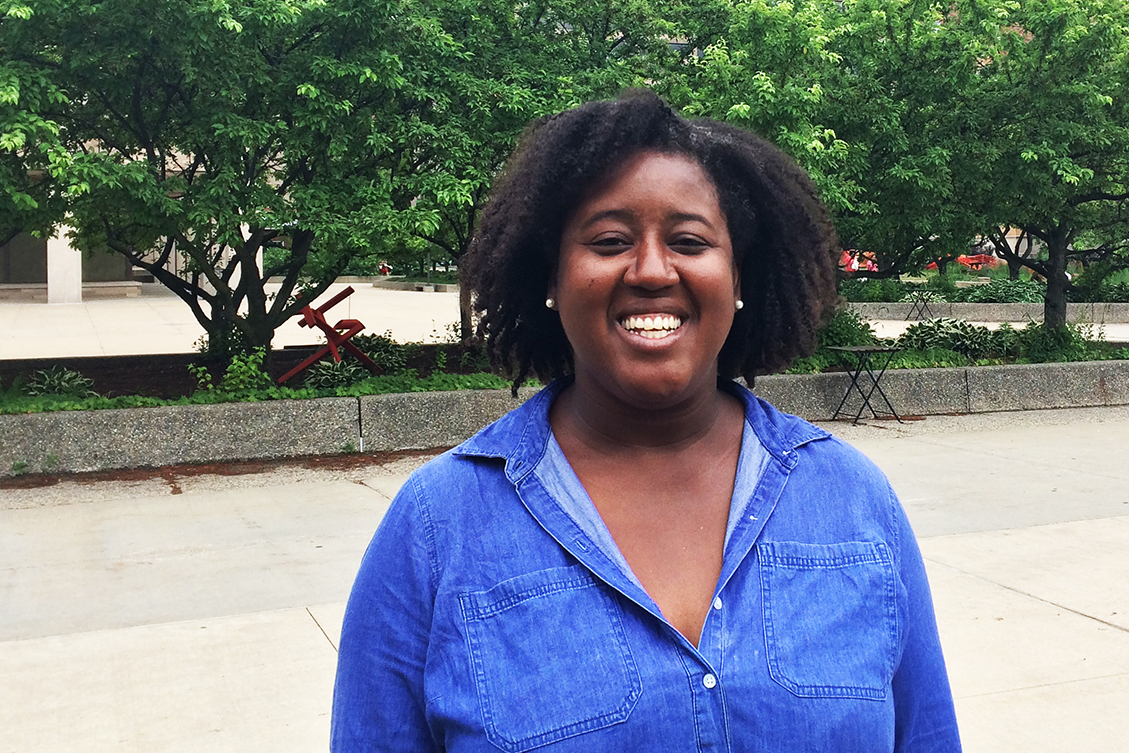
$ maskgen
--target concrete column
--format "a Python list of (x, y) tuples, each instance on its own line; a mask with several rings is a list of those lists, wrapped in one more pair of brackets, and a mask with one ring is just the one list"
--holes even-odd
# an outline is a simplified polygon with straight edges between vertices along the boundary
[(65, 236), (66, 228), (60, 228), (56, 236), (49, 239), (47, 243), (47, 280), (49, 304), (82, 303), (82, 252), (72, 247)]

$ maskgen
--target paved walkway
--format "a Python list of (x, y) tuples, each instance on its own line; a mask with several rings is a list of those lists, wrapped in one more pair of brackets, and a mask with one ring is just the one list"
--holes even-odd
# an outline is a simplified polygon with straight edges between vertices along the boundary
[[(193, 352), (197, 341), (204, 333), (186, 304), (168, 290), (156, 284), (145, 284), (142, 297), (90, 301), (80, 304), (54, 305), (0, 301), (0, 359), (39, 358)], [(381, 334), (389, 330), (397, 342), (433, 342), (448, 339), (458, 319), (458, 293), (422, 293), (381, 289), (361, 282), (351, 283), (356, 292), (329, 312), (339, 318), (357, 318), (365, 324), (367, 332)], [(274, 347), (319, 343), (321, 338), (291, 319), (276, 331)], [(874, 323), (878, 335), (885, 337), (898, 337), (911, 322), (883, 321)], [(1129, 342), (1129, 324), (1112, 324), (1104, 326), (1103, 335), (1109, 341)], [(326, 300), (347, 285), (335, 284), (318, 300)]]
[[(192, 352), (204, 331), (182, 300), (160, 285), (145, 284), (141, 297), (87, 301), (83, 303), (54, 305), (0, 301), (0, 359), (175, 353)], [(329, 319), (357, 318), (366, 325), (366, 332), (381, 334), (390, 330), (397, 342), (432, 342), (446, 340), (459, 317), (457, 293), (422, 293), (381, 289), (365, 283), (351, 283), (355, 293), (329, 311)], [(273, 346), (314, 344), (323, 339), (291, 319), (276, 331)], [(335, 283), (318, 301), (327, 300), (348, 285)], [(279, 287), (267, 285), (268, 293)]]
[[(148, 479), (89, 482), (70, 480), (47, 488), (0, 491), (0, 753), (220, 751), (286, 753), (325, 750), (336, 647), (347, 592), (363, 548), (406, 473), (423, 459), (407, 458), (388, 465), (339, 472), (287, 466), (269, 472), (239, 476), (158, 475)], [(1102, 753), (1129, 750), (1129, 587), (1129, 407), (928, 418), (919, 422), (827, 425), (879, 462), (902, 497), (926, 556), (965, 743), (971, 753)]]

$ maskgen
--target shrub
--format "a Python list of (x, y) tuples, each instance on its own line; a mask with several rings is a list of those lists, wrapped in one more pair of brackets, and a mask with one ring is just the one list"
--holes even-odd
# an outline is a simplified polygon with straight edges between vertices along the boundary
[(1043, 302), (1045, 295), (1045, 284), (1031, 280), (992, 279), (987, 285), (980, 285), (963, 289), (956, 289), (955, 293), (961, 301), (975, 303), (1034, 303)]
[(264, 367), (265, 349), (260, 347), (245, 353), (233, 355), (226, 368), (218, 387), (214, 385), (211, 373), (206, 366), (195, 364), (188, 365), (188, 370), (196, 380), (198, 391), (211, 391), (218, 390), (225, 393), (244, 392), (266, 389), (274, 386)]
[(1020, 357), (1029, 362), (1063, 362), (1087, 360), (1095, 349), (1087, 340), (1078, 326), (1070, 325), (1060, 328), (1048, 328), (1042, 323), (1033, 322), (1018, 333), (1019, 349)]
[(963, 320), (949, 317), (940, 317), (919, 322), (910, 326), (898, 340), (898, 346), (904, 350), (923, 351), (934, 349), (941, 349), (956, 352), (968, 358), (987, 358), (995, 355), (993, 333), (988, 328), (973, 325)]
[(901, 300), (916, 286), (890, 278), (881, 279), (847, 278), (840, 282), (839, 291), (848, 301), (857, 302), (893, 302)]
[(1129, 282), (1116, 282), (1112, 283), (1106, 283), (1100, 287), (1098, 302), (1106, 302), (1129, 303)]
[(407, 360), (407, 354), (404, 347), (393, 340), (389, 331), (383, 335), (369, 334), (355, 336), (349, 340), (386, 373), (394, 373), (405, 368)]
[(952, 301), (956, 300), (957, 294), (957, 289), (954, 281), (950, 275), (935, 274), (931, 276), (926, 284), (926, 288), (933, 291), (942, 296), (945, 301)]
[(858, 314), (845, 305), (835, 310), (832, 316), (818, 335), (819, 348), (867, 345), (872, 345), (877, 342), (877, 338), (871, 326)]
[(48, 369), (36, 371), (24, 387), (26, 394), (33, 397), (44, 396), (56, 396), (78, 398), (92, 397), (97, 395), (92, 388), (93, 382), (79, 372), (57, 365)]
[(1014, 359), (1020, 354), (1020, 339), (1019, 332), (1013, 328), (1011, 324), (1005, 322), (992, 332), (992, 337), (993, 341), (992, 348), (993, 352), (1002, 358), (1009, 359)]
[(327, 390), (350, 386), (370, 376), (369, 371), (352, 359), (347, 359), (337, 362), (330, 358), (319, 361), (308, 368), (305, 373), (304, 380), (304, 386), (317, 390)]
[(1129, 269), (1116, 269), (1108, 260), (1091, 264), (1079, 275), (1074, 278), (1068, 292), (1069, 301), (1090, 303), (1111, 302), (1129, 302)]

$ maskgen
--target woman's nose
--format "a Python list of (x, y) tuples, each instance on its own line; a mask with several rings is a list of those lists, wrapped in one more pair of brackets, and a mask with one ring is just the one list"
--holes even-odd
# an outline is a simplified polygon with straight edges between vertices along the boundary
[(659, 289), (674, 284), (679, 279), (672, 262), (671, 253), (664, 243), (655, 239), (645, 239), (637, 244), (631, 263), (624, 276), (624, 282), (629, 285), (652, 289)]

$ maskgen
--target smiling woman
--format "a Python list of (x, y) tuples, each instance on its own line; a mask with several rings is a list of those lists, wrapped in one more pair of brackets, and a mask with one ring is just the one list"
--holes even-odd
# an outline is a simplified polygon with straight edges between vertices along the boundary
[(883, 475), (853, 449), (810, 424), (776, 410), (730, 379), (778, 370), (813, 348), (815, 331), (834, 301), (835, 236), (809, 179), (793, 161), (759, 137), (713, 121), (681, 119), (650, 92), (632, 92), (615, 102), (595, 102), (533, 124), (502, 177), (480, 221), (463, 273), (481, 317), (479, 330), (496, 365), (520, 382), (531, 373), (551, 383), (527, 403), (411, 476), (378, 529), (357, 576), (342, 633), (332, 732), (334, 751), (775, 751), (957, 751), (960, 746), (923, 565), (904, 514)]

